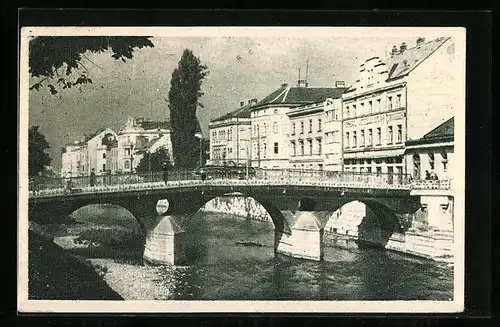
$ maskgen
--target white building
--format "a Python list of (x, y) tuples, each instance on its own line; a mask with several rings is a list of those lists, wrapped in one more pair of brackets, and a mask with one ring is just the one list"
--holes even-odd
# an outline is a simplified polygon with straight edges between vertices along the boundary
[(412, 179), (417, 180), (424, 179), (427, 171), (430, 173), (434, 172), (440, 180), (446, 180), (452, 178), (450, 172), (454, 171), (453, 163), (454, 149), (454, 117), (438, 126), (419, 139), (407, 141), (406, 146), (405, 154), (407, 166), (407, 171), (411, 173)]
[(212, 164), (221, 165), (232, 163), (240, 165), (246, 165), (250, 157), (250, 135), (251, 129), (250, 112), (250, 108), (257, 103), (257, 99), (252, 99), (246, 104), (240, 101), (240, 107), (222, 116), (211, 120), (209, 124), (210, 150), (210, 160)]
[(62, 155), (62, 161), (61, 176), (67, 176), (69, 172), (73, 177), (82, 176), (89, 176), (93, 168), (96, 174), (114, 173), (117, 169), (116, 159), (118, 150), (117, 134), (109, 128), (102, 128), (90, 135), (86, 135), (82, 140), (67, 145), (63, 148)]
[(403, 174), (406, 166), (404, 160), (405, 142), (420, 138), (430, 129), (452, 117), (457, 99), (455, 74), (457, 70), (454, 52), (454, 44), (452, 38), (440, 38), (426, 42), (423, 38), (419, 38), (413, 46), (409, 47), (404, 43), (398, 48), (394, 47), (389, 58), (382, 60), (377, 56), (367, 59), (360, 67), (360, 76), (355, 85), (344, 93), (343, 100), (344, 167), (345, 171), (387, 173), (389, 182), (394, 174)]
[(326, 100), (319, 102), (291, 109), (287, 114), (290, 120), (291, 127), (290, 138), (290, 168), (295, 169), (333, 170), (338, 171), (342, 171), (342, 162), (341, 129), (342, 125), (341, 116), (341, 96), (346, 87), (339, 87), (331, 90)]
[(252, 127), (251, 136), (251, 160), (252, 166), (256, 167), (272, 169), (272, 168), (281, 169), (290, 167), (291, 145), (290, 139), (291, 133), (291, 126), (288, 114), (291, 109), (306, 105), (323, 102), (335, 92), (335, 88), (321, 88), (300, 86), (292, 87), (282, 83), (281, 87), (270, 94), (251, 108), (251, 123)]
[(154, 152), (157, 148), (161, 146), (167, 149), (169, 153), (172, 153), (172, 145), (170, 135), (170, 125), (169, 121), (154, 121), (141, 118), (137, 118), (129, 117), (124, 127), (118, 133), (118, 160), (117, 164), (119, 172), (133, 172), (139, 163), (146, 151)]

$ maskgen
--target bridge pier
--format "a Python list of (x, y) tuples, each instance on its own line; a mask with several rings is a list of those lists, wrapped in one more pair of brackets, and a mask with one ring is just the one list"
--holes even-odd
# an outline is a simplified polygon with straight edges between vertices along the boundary
[(184, 231), (174, 217), (169, 215), (164, 215), (160, 217), (159, 222), (147, 235), (145, 244), (143, 258), (148, 262), (155, 264), (164, 264), (179, 265), (184, 263), (185, 259), (185, 246)]
[(307, 211), (297, 211), (294, 215), (295, 222), (291, 228), (290, 234), (282, 231), (275, 231), (275, 252), (281, 254), (292, 257), (319, 261), (323, 260), (323, 225), (317, 218), (313, 212)]

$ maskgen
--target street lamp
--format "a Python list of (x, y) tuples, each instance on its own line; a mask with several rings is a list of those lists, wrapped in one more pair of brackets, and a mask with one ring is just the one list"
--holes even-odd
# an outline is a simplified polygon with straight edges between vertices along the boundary
[(199, 139), (199, 165), (201, 168), (202, 164), (202, 142), (203, 136), (201, 132), (197, 132), (195, 135), (195, 137)]

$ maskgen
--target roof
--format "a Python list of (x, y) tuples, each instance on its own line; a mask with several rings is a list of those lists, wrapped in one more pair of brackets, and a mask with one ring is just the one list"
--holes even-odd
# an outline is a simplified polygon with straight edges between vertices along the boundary
[(385, 61), (388, 71), (388, 80), (399, 78), (407, 75), (426, 59), (447, 41), (450, 39), (441, 37), (407, 49), (402, 53), (398, 53), (392, 56), (387, 57)]
[(347, 87), (330, 88), (302, 87), (291, 87), (283, 85), (283, 86), (274, 91), (256, 104), (253, 108), (269, 105), (278, 104), (308, 104), (321, 102), (329, 98), (337, 99), (341, 97)]
[(234, 118), (250, 118), (250, 114), (251, 110), (250, 111), (251, 106), (247, 104), (237, 109), (223, 115), (217, 118), (210, 120), (210, 122), (217, 122), (226, 120)]
[(96, 131), (96, 132), (86, 135), (85, 136), (83, 144), (84, 143), (85, 143), (97, 136), (99, 134), (108, 129), (108, 127), (101, 127), (101, 128)]
[(155, 121), (143, 120), (145, 121), (141, 121), (137, 122), (137, 125), (141, 127), (145, 130), (152, 130), (163, 129), (167, 129), (167, 130), (171, 128), (170, 122), (168, 121)]
[(448, 141), (453, 141), (454, 137), (454, 116), (439, 125), (419, 139), (407, 141), (406, 144), (409, 145), (413, 145), (429, 143)]

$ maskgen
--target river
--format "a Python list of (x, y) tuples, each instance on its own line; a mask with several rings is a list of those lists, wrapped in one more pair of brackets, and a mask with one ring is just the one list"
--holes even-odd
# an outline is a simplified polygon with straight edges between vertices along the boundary
[[(98, 228), (103, 221), (80, 212), (78, 219), (79, 224), (65, 226), (66, 236), (56, 238), (56, 242), (88, 260), (96, 267), (105, 269), (104, 280), (126, 299), (143, 300), (373, 300), (451, 300), (453, 295), (453, 268), (445, 264), (378, 249), (326, 245), (324, 252), (324, 261), (318, 262), (296, 259), (274, 254), (273, 245), (274, 233), (272, 223), (247, 219), (235, 216), (206, 213), (180, 219), (186, 232), (188, 265), (176, 268), (159, 266), (155, 267), (144, 265), (141, 250), (126, 247), (101, 245), (93, 248), (73, 248), (69, 245), (68, 238), (70, 234), (76, 235), (87, 228)], [(130, 217), (116, 217), (127, 214), (115, 212), (109, 224), (116, 224), (136, 235), (136, 227), (131, 228)], [(242, 242), (252, 242), (258, 245), (237, 245)], [(128, 223), (117, 223), (123, 220)], [(109, 211), (103, 215), (109, 216)]]

